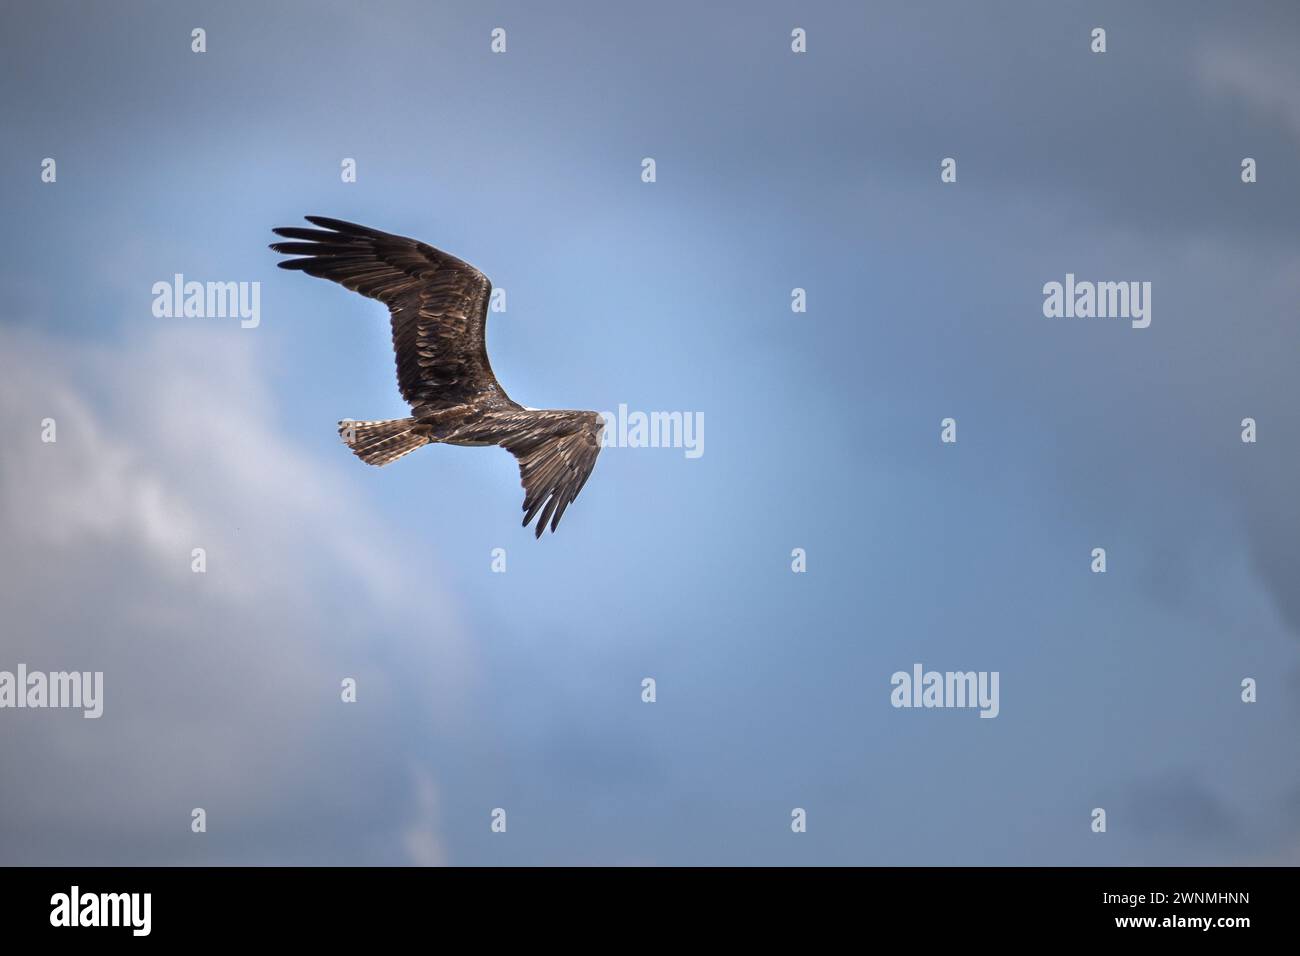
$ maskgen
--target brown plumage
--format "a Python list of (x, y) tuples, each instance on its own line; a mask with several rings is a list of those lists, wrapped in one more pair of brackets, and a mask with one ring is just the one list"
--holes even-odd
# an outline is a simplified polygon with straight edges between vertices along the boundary
[(603, 418), (592, 411), (527, 409), (510, 399), (493, 374), (486, 350), (485, 328), (492, 283), (473, 266), (424, 243), (339, 220), (306, 216), (317, 229), (287, 227), (272, 230), (292, 242), (274, 242), (272, 251), (299, 257), (278, 262), (280, 267), (326, 278), (389, 306), (399, 390), (414, 412), (411, 418), (383, 421), (340, 421), (339, 433), (357, 456), (369, 464), (383, 466), (426, 444), (501, 445), (518, 459), (524, 491), (524, 527), (538, 516), (535, 533), (539, 539), (549, 520), (552, 532), (587, 480), (600, 449)]

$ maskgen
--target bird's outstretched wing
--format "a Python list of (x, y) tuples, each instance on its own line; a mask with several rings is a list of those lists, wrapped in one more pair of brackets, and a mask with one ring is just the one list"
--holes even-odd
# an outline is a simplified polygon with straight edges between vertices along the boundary
[(414, 407), (434, 410), (470, 403), (517, 409), (502, 389), (491, 368), (486, 350), (485, 329), (491, 284), (487, 277), (466, 262), (419, 241), (326, 217), (308, 216), (307, 220), (320, 228), (283, 227), (272, 230), (278, 235), (295, 241), (274, 243), (271, 250), (299, 257), (278, 262), (280, 267), (326, 278), (389, 306), (399, 388), (405, 400)]
[(539, 539), (549, 520), (552, 533), (556, 529), (565, 510), (582, 489), (591, 473), (600, 450), (603, 418), (595, 412), (560, 410), (522, 410), (494, 414), (494, 421), (501, 424), (503, 434), (498, 444), (510, 451), (518, 460), (525, 496), (523, 525), (527, 526), (537, 515), (535, 534)]

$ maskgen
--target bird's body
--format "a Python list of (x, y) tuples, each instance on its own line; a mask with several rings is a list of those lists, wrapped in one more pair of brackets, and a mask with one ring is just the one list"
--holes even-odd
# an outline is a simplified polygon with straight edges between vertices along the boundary
[(525, 492), (523, 525), (539, 515), (535, 534), (540, 537), (549, 520), (552, 532), (589, 477), (599, 451), (603, 418), (592, 411), (532, 409), (511, 400), (494, 376), (486, 352), (485, 329), (491, 286), (485, 275), (465, 262), (418, 241), (325, 217), (306, 217), (320, 229), (290, 227), (275, 229), (276, 234), (296, 241), (272, 244), (273, 251), (303, 257), (280, 261), (279, 266), (331, 280), (388, 305), (400, 392), (413, 409), (409, 418), (380, 421), (339, 421), (339, 433), (357, 456), (369, 464), (383, 466), (426, 444), (440, 443), (469, 446), (501, 445), (517, 457)]

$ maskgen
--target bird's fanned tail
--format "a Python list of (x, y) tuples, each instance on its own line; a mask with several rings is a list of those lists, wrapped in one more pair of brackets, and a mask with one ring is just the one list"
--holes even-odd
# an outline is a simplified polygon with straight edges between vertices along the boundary
[(370, 465), (383, 466), (429, 443), (427, 428), (421, 428), (414, 417), (401, 419), (378, 421), (364, 421), (344, 420), (339, 422), (339, 435), (343, 440), (360, 459)]

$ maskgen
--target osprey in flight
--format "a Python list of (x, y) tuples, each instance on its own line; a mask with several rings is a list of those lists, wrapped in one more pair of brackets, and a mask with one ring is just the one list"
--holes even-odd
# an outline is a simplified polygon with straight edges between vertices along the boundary
[(552, 533), (590, 475), (601, 446), (602, 416), (592, 411), (531, 409), (511, 400), (491, 371), (484, 334), (492, 283), (468, 263), (421, 242), (335, 219), (307, 216), (319, 229), (289, 227), (273, 229), (275, 234), (295, 241), (273, 243), (272, 251), (299, 257), (278, 262), (279, 267), (327, 278), (389, 307), (399, 390), (412, 409), (412, 417), (383, 421), (340, 421), (339, 434), (363, 462), (382, 467), (426, 444), (443, 443), (470, 446), (501, 445), (518, 459), (525, 496), (523, 526), (538, 516), (535, 535), (539, 538), (549, 520)]

